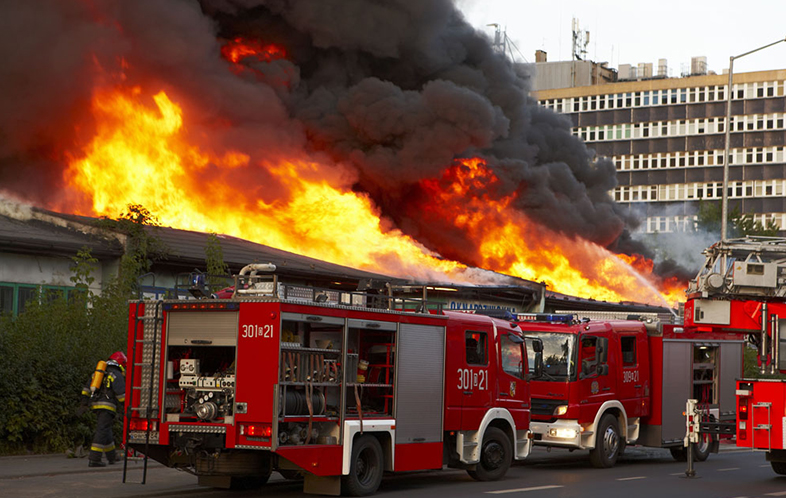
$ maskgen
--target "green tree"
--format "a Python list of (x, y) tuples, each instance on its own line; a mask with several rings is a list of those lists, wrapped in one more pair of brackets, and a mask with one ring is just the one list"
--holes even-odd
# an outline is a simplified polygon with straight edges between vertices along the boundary
[[(777, 235), (779, 228), (776, 222), (770, 219), (765, 226), (759, 221), (755, 221), (753, 215), (740, 213), (739, 206), (734, 205), (729, 211), (728, 216), (729, 220), (728, 235), (731, 238), (740, 237), (748, 235), (769, 236), (773, 236)], [(697, 223), (697, 227), (701, 230), (713, 233), (721, 233), (721, 227), (722, 207), (721, 202), (700, 200)]]
[(208, 287), (213, 293), (229, 285), (229, 278), (230, 274), (228, 265), (224, 262), (223, 249), (219, 237), (214, 233), (210, 233), (206, 241), (205, 250)]

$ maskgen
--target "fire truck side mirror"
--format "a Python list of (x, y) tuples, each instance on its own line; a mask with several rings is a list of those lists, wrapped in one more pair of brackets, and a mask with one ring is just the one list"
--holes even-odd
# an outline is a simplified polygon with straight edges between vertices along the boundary
[(542, 377), (543, 373), (543, 356), (542, 352), (536, 352), (534, 358), (534, 369), (533, 374), (531, 378), (538, 378)]

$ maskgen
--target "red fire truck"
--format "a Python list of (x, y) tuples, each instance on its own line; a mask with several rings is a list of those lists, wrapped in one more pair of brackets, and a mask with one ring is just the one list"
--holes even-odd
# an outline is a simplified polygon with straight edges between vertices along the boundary
[(527, 457), (531, 448), (528, 370), (539, 371), (539, 366), (528, 366), (523, 336), (515, 323), (485, 316), (429, 309), (424, 301), (289, 285), (279, 281), (270, 265), (249, 265), (237, 276), (231, 299), (170, 300), (130, 304), (128, 349), (133, 360), (129, 374), (125, 439), (128, 446), (159, 462), (196, 474), (201, 485), (225, 487), (262, 485), (275, 470), (288, 478), (303, 478), (305, 492), (361, 496), (376, 492), (384, 471), (410, 471), (450, 467), (466, 469), (477, 480), (500, 479), (513, 461)]
[[(651, 317), (648, 323), (632, 320), (589, 319), (586, 314), (580, 322), (575, 315), (519, 315), (519, 324), (524, 335), (539, 338), (543, 345), (543, 373), (530, 383), (532, 399), (531, 426), (535, 444), (560, 448), (589, 450), (591, 463), (598, 468), (613, 467), (626, 445), (635, 444), (652, 447), (669, 447), (675, 459), (686, 460), (684, 411), (687, 398), (699, 399), (708, 419), (719, 420), (734, 412), (733, 384), (742, 371), (743, 342), (738, 335), (661, 323)], [(694, 449), (698, 459), (705, 460), (710, 452), (717, 452), (717, 440), (706, 435)]]
[(736, 389), (737, 403), (736, 446), (766, 451), (767, 459), (776, 473), (786, 475), (786, 382), (782, 377), (786, 372), (786, 359), (783, 352), (786, 342), (786, 239), (769, 237), (748, 237), (719, 242), (704, 251), (706, 263), (688, 288), (689, 298), (685, 307), (686, 323), (691, 323), (701, 330), (726, 331), (748, 336), (752, 346), (757, 348), (760, 369), (765, 378), (744, 378), (737, 381)]

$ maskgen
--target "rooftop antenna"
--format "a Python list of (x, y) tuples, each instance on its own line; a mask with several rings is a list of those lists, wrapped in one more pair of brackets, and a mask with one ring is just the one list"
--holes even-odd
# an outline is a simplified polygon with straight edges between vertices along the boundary
[(579, 20), (575, 16), (572, 20), (572, 36), (573, 40), (572, 47), (572, 56), (573, 60), (585, 60), (587, 57), (587, 47), (590, 41), (590, 31), (581, 31), (579, 27)]
[(527, 60), (512, 40), (506, 35), (506, 29), (503, 29), (498, 23), (494, 23), (486, 25), (495, 28), (495, 34), (492, 46), (495, 52), (504, 56), (509, 56), (511, 61), (516, 62), (516, 59), (513, 52), (514, 49), (524, 62), (528, 62)]

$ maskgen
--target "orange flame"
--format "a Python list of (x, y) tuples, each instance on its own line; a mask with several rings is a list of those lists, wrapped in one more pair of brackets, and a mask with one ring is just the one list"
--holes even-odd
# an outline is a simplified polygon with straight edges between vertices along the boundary
[[(94, 97), (93, 111), (99, 121), (96, 136), (85, 150), (83, 158), (73, 159), (66, 174), (67, 183), (86, 196), (80, 209), (82, 213), (115, 216), (131, 203), (142, 204), (157, 216), (163, 225), (198, 231), (211, 231), (240, 237), (289, 251), (345, 265), (384, 272), (394, 270), (415, 276), (440, 276), (461, 270), (465, 265), (439, 259), (415, 241), (396, 230), (386, 230), (371, 201), (367, 197), (333, 187), (325, 180), (309, 181), (305, 179), (326, 166), (304, 161), (281, 162), (273, 165), (250, 165), (248, 155), (234, 151), (218, 155), (189, 144), (184, 139), (182, 110), (161, 91), (153, 97), (155, 109), (148, 108), (142, 101), (141, 90), (135, 88), (128, 92), (114, 91), (101, 92)], [(220, 176), (221, 172), (252, 167), (269, 170), (288, 191), (270, 203), (256, 199)], [(213, 178), (204, 178), (208, 169), (219, 176)], [(385, 263), (398, 264), (393, 268)]]
[(226, 59), (234, 63), (238, 63), (245, 59), (250, 58), (262, 62), (268, 62), (278, 59), (286, 58), (287, 54), (285, 48), (272, 44), (264, 44), (258, 40), (247, 40), (238, 36), (221, 47), (222, 56)]
[[(653, 262), (649, 261), (649, 271), (643, 274), (636, 270), (645, 269), (644, 258), (622, 262), (605, 248), (584, 240), (576, 240), (534, 222), (521, 212), (509, 208), (518, 194), (514, 193), (493, 198), (489, 195), (467, 195), (475, 191), (485, 192), (494, 190), (499, 181), (481, 159), (474, 158), (460, 161), (446, 172), (443, 181), (431, 180), (421, 182), (421, 186), (432, 196), (439, 200), (439, 214), (444, 220), (455, 219), (454, 224), (469, 233), (472, 239), (478, 241), (479, 266), (534, 281), (545, 281), (552, 290), (566, 294), (610, 301), (630, 300), (661, 304), (665, 303), (653, 282), (644, 277), (651, 275)], [(445, 178), (449, 179), (449, 188), (442, 187)]]
[[(165, 225), (192, 230), (233, 235), (281, 249), (348, 266), (394, 275), (441, 280), (466, 281), (464, 264), (441, 258), (398, 230), (386, 226), (372, 200), (329, 178), (338, 177), (337, 166), (297, 158), (253, 164), (249, 155), (239, 151), (214, 152), (191, 144), (183, 126), (183, 110), (162, 91), (147, 102), (139, 88), (103, 90), (93, 97), (93, 113), (97, 122), (97, 133), (80, 157), (72, 157), (65, 180), (81, 197), (80, 213), (115, 216), (131, 204), (142, 204)], [(635, 260), (626, 262), (601, 247), (583, 240), (574, 240), (538, 224), (510, 206), (517, 195), (466, 195), (470, 192), (494, 191), (499, 181), (481, 159), (464, 160), (447, 169), (443, 179), (420, 182), (436, 201), (421, 207), (428, 215), (469, 235), (477, 246), (477, 266), (535, 281), (546, 281), (552, 290), (566, 294), (612, 301), (629, 300), (662, 304), (664, 299), (652, 283), (633, 269), (641, 264)], [(262, 199), (233, 179), (233, 175), (268, 175), (276, 179), (281, 190), (273, 199)], [(439, 188), (447, 180), (448, 188)]]

